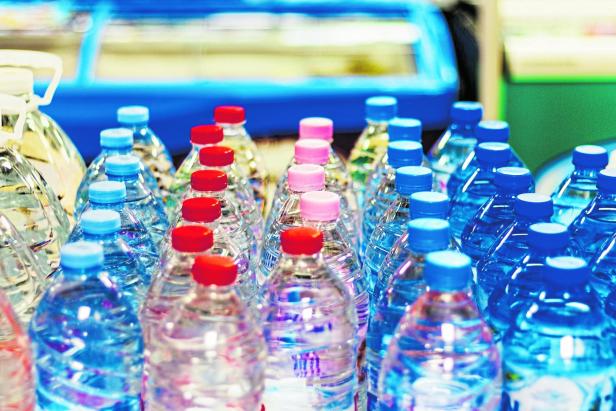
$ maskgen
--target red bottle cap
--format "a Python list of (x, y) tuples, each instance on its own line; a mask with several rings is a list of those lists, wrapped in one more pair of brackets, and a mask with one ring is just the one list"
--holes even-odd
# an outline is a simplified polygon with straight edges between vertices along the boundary
[(316, 229), (308, 227), (296, 227), (285, 230), (281, 234), (281, 244), (283, 252), (292, 255), (307, 255), (319, 253), (323, 246), (323, 236), (322, 232)]
[(206, 227), (199, 225), (187, 225), (174, 228), (171, 233), (171, 244), (174, 250), (181, 252), (188, 252), (192, 253), (205, 252), (213, 246), (213, 231)]
[(181, 209), (183, 219), (190, 222), (202, 222), (209, 223), (218, 219), (221, 215), (221, 205), (218, 199), (209, 197), (196, 197), (194, 198), (190, 198), (183, 201)]
[(207, 170), (200, 170), (194, 171), (191, 175), (191, 189), (198, 191), (221, 191), (227, 188), (227, 174), (219, 170), (209, 169)]
[(223, 131), (222, 127), (215, 125), (197, 125), (199, 126), (192, 127), (190, 131), (190, 140), (192, 144), (201, 145), (213, 144), (217, 144), (223, 141)]
[(205, 286), (228, 286), (233, 285), (237, 277), (237, 267), (232, 258), (227, 256), (201, 255), (196, 257), (192, 270), (193, 279), (199, 284)]
[(206, 167), (220, 167), (227, 166), (232, 164), (234, 160), (234, 152), (231, 148), (224, 146), (210, 146), (201, 148), (199, 152), (199, 156), (200, 164)]
[(216, 123), (229, 124), (234, 124), (243, 123), (245, 120), (245, 109), (240, 106), (217, 106), (214, 111), (214, 118)]

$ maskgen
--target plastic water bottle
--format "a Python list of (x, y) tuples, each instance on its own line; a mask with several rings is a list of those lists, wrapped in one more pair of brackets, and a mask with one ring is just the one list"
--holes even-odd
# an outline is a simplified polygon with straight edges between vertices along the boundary
[(353, 302), (344, 283), (329, 269), (321, 254), (323, 246), (323, 234), (314, 228), (306, 227), (295, 227), (281, 233), (282, 257), (274, 270), (263, 286), (262, 309), (263, 330), (268, 348), (264, 402), (266, 411), (340, 410), (350, 411), (355, 409), (357, 355), (355, 338), (357, 331), (357, 321)]
[(128, 300), (119, 290), (108, 274), (103, 271), (103, 251), (100, 245), (87, 242), (76, 242), (62, 247), (61, 273), (44, 295), (34, 314), (29, 331), (32, 342), (35, 365), (37, 409), (46, 410), (109, 409), (135, 411), (140, 410), (140, 390), (143, 360), (143, 345), (141, 328), (137, 314)]
[(598, 251), (595, 256), (591, 259), (589, 264), (591, 268), (591, 277), (590, 282), (602, 301), (616, 289), (616, 233), (614, 233), (603, 245)]
[(280, 206), (277, 213), (271, 217), (272, 223), (269, 228), (264, 234), (258, 267), (259, 283), (262, 284), (265, 278), (267, 278), (280, 257), (280, 235), (282, 231), (290, 227), (298, 226), (302, 225), (300, 210), (300, 195), (307, 192), (323, 190), (325, 185), (325, 176), (324, 169), (320, 166), (312, 164), (302, 164), (291, 167), (288, 172), (288, 193), (286, 194), (284, 203)]
[(145, 410), (157, 411), (199, 409), (220, 409), (241, 411), (260, 410), (265, 378), (266, 348), (264, 337), (253, 316), (233, 288), (237, 271), (232, 259), (227, 257), (203, 255), (196, 258), (192, 270), (192, 277), (195, 284), (188, 296), (168, 314), (156, 329), (156, 337), (148, 343), (146, 401)]
[[(88, 199), (88, 188), (93, 182), (106, 180), (104, 164), (107, 158), (114, 155), (126, 155), (135, 154), (133, 147), (133, 132), (129, 129), (123, 128), (103, 129), (100, 134), (100, 140), (101, 152), (90, 164), (80, 185), (76, 196), (75, 211), (76, 216), (80, 215)], [(147, 187), (154, 193), (160, 195), (157, 179), (152, 172), (142, 162), (142, 174)]]
[(242, 173), (249, 181), (253, 188), (254, 197), (262, 212), (264, 212), (268, 199), (268, 192), (270, 183), (270, 176), (263, 159), (256, 145), (244, 127), (246, 121), (244, 108), (239, 106), (219, 106), (215, 108), (214, 117), (216, 124), (222, 127), (224, 132), (224, 137), (223, 144), (232, 148), (235, 153), (235, 160)]
[(500, 356), (489, 329), (482, 319), (471, 295), (470, 282), (472, 274), (470, 258), (455, 251), (438, 251), (426, 255), (423, 277), (428, 288), (405, 313), (400, 321), (383, 362), (378, 385), (379, 410), (497, 410), (500, 404), (502, 377)]
[(207, 169), (217, 169), (223, 171), (227, 176), (227, 193), (234, 198), (239, 207), (242, 217), (250, 226), (258, 243), (260, 243), (262, 238), (264, 221), (260, 209), (254, 199), (252, 187), (246, 178), (242, 176), (238, 169), (234, 163), (234, 153), (231, 148), (223, 146), (209, 146), (201, 149), (199, 153), (200, 164)]
[(504, 143), (480, 143), (475, 150), (479, 164), (479, 168), (472, 173), (471, 175), (451, 198), (451, 203), (449, 215), (449, 220), (454, 237), (460, 244), (463, 229), (470, 220), (484, 203), (496, 193), (496, 188), (494, 184), (494, 180), (497, 168), (506, 166), (511, 156), (511, 151), (509, 145)]
[(375, 410), (377, 405), (378, 381), (381, 365), (397, 326), (404, 313), (407, 306), (412, 304), (425, 292), (426, 286), (423, 276), (423, 272), (426, 255), (430, 252), (444, 250), (450, 247), (450, 238), (449, 225), (446, 220), (430, 218), (418, 218), (408, 222), (408, 232), (409, 236), (407, 257), (387, 281), (380, 294), (375, 293), (373, 314), (369, 323), (367, 342), (367, 354), (369, 385), (368, 403), (370, 410)]
[(32, 363), (31, 352), (28, 339), (4, 292), (0, 291), (0, 326), (2, 330), (2, 343), (0, 347), (0, 377), (4, 383), (0, 386), (0, 406), (3, 410), (12, 411), (34, 411), (35, 407), (34, 384), (32, 372)]
[(178, 168), (169, 189), (169, 195), (165, 202), (166, 209), (171, 213), (180, 206), (182, 196), (190, 187), (190, 178), (193, 172), (202, 168), (199, 157), (199, 152), (201, 148), (212, 145), (217, 145), (223, 141), (223, 132), (222, 128), (216, 125), (199, 125), (191, 128), (190, 133), (190, 140), (192, 147), (190, 151)]
[(482, 205), (465, 227), (462, 233), (461, 240), (462, 251), (472, 258), (474, 266), (483, 257), (493, 244), (496, 239), (514, 220), (514, 205), (517, 195), (534, 191), (534, 182), (529, 169), (517, 167), (502, 167), (497, 170), (493, 182), (497, 192), (491, 198)]
[(505, 379), (504, 410), (611, 410), (613, 405), (613, 393), (614, 355), (610, 345), (610, 332), (608, 320), (596, 295), (588, 284), (589, 272), (587, 265), (582, 259), (571, 257), (547, 258), (547, 263), (541, 274), (545, 289), (520, 311), (503, 340), (503, 351)]
[(160, 192), (163, 199), (168, 197), (170, 187), (173, 181), (173, 177), (176, 172), (171, 155), (162, 141), (148, 126), (149, 118), (149, 109), (144, 106), (124, 106), (117, 109), (117, 120), (121, 126), (132, 130), (134, 138), (134, 152), (143, 162), (153, 175), (157, 181)]
[(605, 169), (599, 172), (597, 183), (598, 191), (595, 198), (588, 205), (574, 220), (569, 227), (572, 237), (574, 241), (582, 251), (582, 257), (589, 261), (596, 254), (599, 249), (609, 238), (616, 230), (616, 169)]
[(481, 104), (477, 102), (460, 101), (453, 104), (450, 115), (451, 119), (451, 124), (445, 132), (436, 142), (430, 151), (428, 155), (434, 175), (434, 190), (449, 195), (452, 199), (455, 193), (448, 192), (447, 185), (449, 178), (464, 161), (476, 146), (477, 142), (475, 134), (475, 129), (483, 115), (483, 108)]
[(364, 273), (369, 282), (370, 292), (374, 289), (383, 261), (398, 239), (404, 234), (409, 217), (410, 197), (413, 193), (430, 190), (432, 182), (432, 174), (429, 168), (418, 166), (407, 166), (396, 169), (395, 183), (397, 195), (396, 199), (382, 215), (376, 227), (371, 236), (366, 249), (364, 261)]
[(396, 117), (397, 111), (397, 101), (395, 97), (387, 96), (376, 96), (366, 99), (365, 104), (365, 110), (367, 125), (357, 140), (350, 154), (348, 165), (349, 173), (353, 182), (353, 189), (357, 196), (358, 209), (361, 210), (364, 206), (364, 194), (368, 179), (385, 153), (387, 148), (388, 140), (388, 122)]
[(145, 268), (136, 251), (129, 246), (120, 235), (121, 225), (121, 218), (118, 212), (111, 210), (91, 210), (82, 214), (80, 222), (84, 240), (98, 244), (103, 248), (104, 258), (103, 270), (107, 272), (112, 280), (116, 284), (118, 289), (131, 303), (137, 313), (145, 297), (146, 292), (150, 282), (150, 274)]
[(553, 212), (553, 204), (551, 198), (542, 194), (530, 193), (525, 193), (517, 195), (514, 205), (514, 212), (515, 220), (499, 234), (493, 244), (479, 261), (476, 267), (476, 276), (474, 292), (477, 304), (481, 310), (485, 310), (488, 298), (494, 289), (502, 285), (508, 278), (509, 273), (528, 252), (528, 235), (529, 227), (533, 224), (543, 222), (549, 222)]
[(574, 168), (573, 172), (566, 178), (561, 183), (556, 189), (553, 194), (555, 210), (554, 221), (562, 224), (568, 226), (590, 202), (596, 194), (598, 173), (608, 165), (609, 157), (607, 152), (603, 147), (592, 145), (581, 145), (574, 149), (572, 155), (572, 161)]
[(146, 227), (150, 234), (155, 245), (158, 247), (169, 226), (167, 216), (162, 202), (160, 198), (154, 195), (147, 187), (144, 181), (141, 171), (141, 165), (139, 160), (136, 156), (128, 155), (122, 156), (110, 156), (105, 162), (105, 171), (107, 176), (110, 181), (116, 181), (125, 183), (127, 194), (125, 204)]
[[(510, 134), (508, 123), (503, 121), (480, 121), (475, 130), (475, 134), (478, 144), (486, 142), (497, 142), (508, 143)], [(479, 166), (476, 157), (474, 148), (467, 156), (461, 164), (450, 177), (447, 183), (447, 192), (454, 196), (458, 189)], [(508, 166), (521, 167), (525, 166), (522, 160), (512, 148), (512, 155)]]

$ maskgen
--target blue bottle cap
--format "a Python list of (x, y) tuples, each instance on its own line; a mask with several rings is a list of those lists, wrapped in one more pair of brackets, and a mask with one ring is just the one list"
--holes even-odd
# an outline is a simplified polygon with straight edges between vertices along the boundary
[(105, 162), (105, 171), (107, 175), (120, 176), (131, 176), (138, 175), (141, 170), (141, 164), (139, 158), (135, 156), (131, 155), (115, 155), (107, 158)]
[(450, 227), (448, 222), (444, 219), (428, 218), (419, 218), (410, 221), (407, 225), (407, 229), (409, 236), (408, 248), (414, 251), (424, 253), (448, 249), (450, 238)]
[(119, 231), (121, 227), (121, 218), (118, 212), (111, 210), (88, 210), (82, 214), (79, 224), (84, 233), (95, 235), (103, 235), (115, 233)]
[(429, 218), (446, 219), (449, 209), (449, 198), (443, 193), (428, 191), (420, 191), (412, 194), (410, 198), (410, 213), (411, 219), (422, 218)]
[(555, 250), (566, 247), (569, 241), (569, 233), (564, 225), (556, 223), (537, 223), (530, 225), (528, 233), (528, 244), (533, 248), (544, 250)]
[(494, 180), (494, 184), (498, 189), (500, 191), (519, 193), (528, 192), (533, 183), (532, 175), (528, 169), (520, 167), (502, 167), (497, 169)]
[(430, 169), (422, 166), (406, 166), (396, 169), (395, 186), (397, 192), (403, 195), (409, 195), (419, 191), (429, 191), (432, 186), (432, 173)]
[(378, 122), (385, 122), (389, 121), (395, 117), (397, 113), (397, 98), (390, 96), (374, 96), (365, 100), (366, 119)]
[(79, 241), (64, 245), (61, 249), (61, 266), (70, 269), (87, 269), (102, 265), (104, 260), (104, 256), (102, 247), (96, 243), (85, 241)]
[(511, 157), (511, 149), (508, 143), (491, 142), (479, 143), (475, 149), (475, 152), (478, 162), (489, 166), (498, 167), (507, 165)]
[(102, 181), (91, 183), (88, 189), (89, 201), (92, 202), (102, 204), (112, 204), (124, 202), (126, 200), (127, 194), (125, 183), (117, 181)]
[(431, 291), (457, 291), (467, 289), (469, 285), (472, 275), (471, 266), (471, 259), (465, 254), (455, 251), (443, 250), (445, 251), (437, 251), (429, 253), (426, 257), (424, 271), (424, 278)]
[(422, 132), (422, 124), (420, 120), (413, 118), (404, 118), (396, 117), (390, 121), (388, 127), (389, 141), (409, 140), (414, 141), (421, 142)]
[(553, 215), (553, 202), (550, 196), (536, 193), (524, 193), (518, 195), (515, 200), (514, 206), (514, 210), (517, 215), (530, 218), (547, 218)]
[(112, 128), (108, 129), (105, 129), (100, 132), (100, 143), (101, 147), (106, 148), (132, 148), (133, 144), (133, 132), (126, 128)]
[(595, 169), (601, 170), (607, 166), (609, 161), (609, 156), (607, 151), (605, 148), (595, 145), (580, 145), (573, 150), (572, 161), (575, 167)]
[(616, 169), (604, 169), (599, 172), (598, 176), (597, 185), (599, 191), (603, 193), (610, 194), (616, 193)]
[(546, 260), (546, 265), (543, 274), (545, 281), (554, 286), (564, 287), (575, 286), (579, 286), (587, 283), (590, 277), (590, 270), (586, 262), (580, 258), (568, 256), (560, 256), (556, 257), (548, 257)]
[(501, 121), (481, 121), (478, 125), (475, 130), (475, 134), (477, 139), (479, 143), (486, 142), (498, 142), (507, 143), (509, 139), (510, 133), (509, 126), (507, 122)]
[(117, 121), (121, 124), (125, 124), (130, 125), (147, 123), (149, 120), (149, 111), (148, 107), (135, 105), (136, 106), (126, 106), (120, 107), (117, 111)]
[(423, 155), (423, 148), (421, 144), (415, 141), (401, 140), (403, 141), (395, 141), (388, 144), (387, 154), (388, 154), (387, 160), (389, 165), (394, 168), (397, 168), (405, 166), (417, 166), (422, 163)]
[(483, 115), (483, 107), (480, 102), (463, 101), (459, 101), (454, 103), (451, 109), (450, 115), (453, 122), (474, 123), (478, 123), (481, 119)]

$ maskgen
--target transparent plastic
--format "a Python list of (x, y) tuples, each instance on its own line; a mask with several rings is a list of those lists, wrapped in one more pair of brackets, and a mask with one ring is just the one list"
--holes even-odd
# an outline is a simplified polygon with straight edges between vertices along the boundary
[(599, 192), (596, 196), (589, 204), (574, 220), (569, 227), (573, 240), (583, 252), (582, 257), (588, 261), (595, 255), (602, 246), (616, 230), (616, 193), (605, 193)]
[(362, 232), (360, 246), (360, 255), (364, 255), (372, 234), (374, 231), (382, 215), (386, 212), (390, 205), (394, 202), (398, 195), (395, 186), (395, 169), (390, 167), (387, 171), (387, 175), (381, 182), (372, 196), (365, 198), (361, 221), (362, 223)]
[(597, 176), (599, 170), (579, 168), (573, 171), (572, 174), (562, 181), (553, 194), (554, 207), (555, 211), (553, 221), (567, 226), (585, 209), (595, 196), (597, 192)]

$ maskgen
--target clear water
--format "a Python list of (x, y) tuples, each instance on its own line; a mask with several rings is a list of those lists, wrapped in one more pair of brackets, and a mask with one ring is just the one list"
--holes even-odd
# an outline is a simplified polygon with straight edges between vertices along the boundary
[(395, 169), (389, 167), (386, 178), (381, 182), (374, 195), (365, 199), (362, 217), (362, 232), (360, 246), (360, 253), (363, 257), (369, 244), (370, 239), (379, 221), (380, 217), (386, 212), (389, 207), (396, 199), (398, 195), (395, 186)]
[(598, 193), (590, 203), (574, 220), (569, 227), (573, 240), (583, 252), (582, 257), (589, 261), (616, 230), (616, 194), (607, 195), (609, 194)]
[[(386, 152), (380, 160), (377, 165), (375, 169), (371, 175), (368, 179), (366, 185), (367, 186), (364, 195), (366, 199), (372, 198), (376, 193), (379, 187), (382, 182), (386, 178), (390, 168), (391, 168), (388, 163), (388, 156)], [(430, 162), (424, 154), (423, 159), (421, 164), (417, 164), (430, 169)]]
[(384, 361), (379, 379), (378, 402), (381, 411), (422, 410), (438, 411), (449, 410), (453, 411), (498, 410), (501, 396), (501, 358), (488, 327), (483, 321), (469, 291), (450, 292), (427, 291), (405, 313), (395, 333)]
[(36, 310), (30, 325), (30, 336), (32, 341), (36, 375), (37, 410), (65, 410), (90, 409), (136, 411), (140, 410), (140, 393), (143, 356), (143, 345), (141, 329), (137, 315), (129, 301), (118, 291), (116, 286), (107, 274), (98, 270), (78, 271), (63, 268), (60, 275), (46, 292)]
[(571, 175), (561, 182), (561, 183), (552, 195), (555, 210), (553, 221), (564, 225), (568, 227), (584, 208), (585, 209), (595, 196), (597, 192), (597, 170), (583, 169), (573, 170)]
[(268, 348), (264, 402), (266, 411), (301, 411), (324, 410), (355, 411), (357, 355), (355, 339), (357, 331), (357, 322), (354, 305), (345, 284), (326, 267), (324, 261), (313, 256), (294, 256), (284, 255), (279, 264), (263, 286), (262, 311), (263, 330)]
[(186, 192), (190, 189), (190, 179), (193, 172), (202, 168), (199, 157), (199, 152), (201, 148), (206, 146), (196, 145), (193, 144), (191, 150), (179, 166), (173, 177), (173, 181), (169, 187), (169, 194), (164, 200), (165, 206), (170, 215), (180, 208), (181, 204), (181, 199)]
[(591, 280), (591, 284), (599, 296), (602, 301), (616, 289), (616, 233), (614, 233), (591, 260), (589, 263), (592, 271)]

